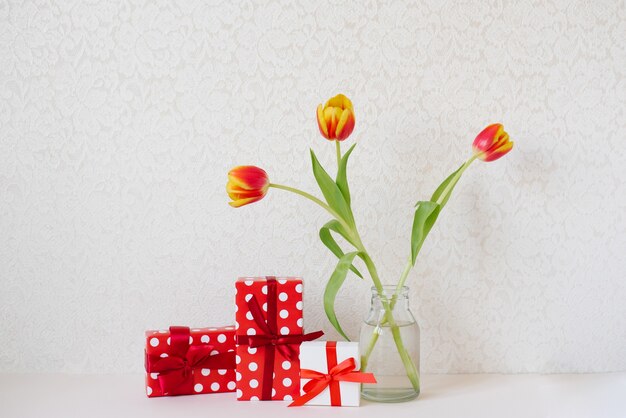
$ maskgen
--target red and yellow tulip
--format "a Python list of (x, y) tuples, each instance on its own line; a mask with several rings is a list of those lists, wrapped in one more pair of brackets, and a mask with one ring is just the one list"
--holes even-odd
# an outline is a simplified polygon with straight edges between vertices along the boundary
[(355, 118), (352, 103), (344, 94), (338, 94), (327, 101), (323, 107), (320, 103), (317, 109), (317, 121), (320, 132), (326, 139), (331, 140), (344, 141), (352, 132), (355, 125)]
[[(502, 124), (496, 123), (488, 126), (481, 131), (476, 137), (473, 143), (473, 155), (459, 168), (444, 180), (436, 190), (432, 196), (430, 202), (421, 202), (420, 207), (426, 208), (422, 210), (441, 210), (446, 204), (454, 188), (465, 171), (470, 166), (474, 160), (479, 159), (486, 162), (495, 161), (510, 152), (514, 144), (511, 140), (510, 142), (508, 133), (504, 131)], [(427, 215), (421, 218), (424, 221), (431, 218)], [(430, 203), (437, 204), (439, 208), (432, 205)]]
[(229, 204), (233, 207), (240, 207), (261, 200), (267, 193), (270, 183), (267, 173), (261, 168), (254, 166), (238, 166), (229, 171), (228, 176), (228, 180), (226, 189), (229, 196), (232, 200)]
[(505, 132), (502, 124), (496, 123), (488, 126), (478, 134), (473, 143), (474, 154), (480, 159), (486, 162), (497, 160), (509, 152), (513, 148), (514, 142), (510, 141), (508, 133)]

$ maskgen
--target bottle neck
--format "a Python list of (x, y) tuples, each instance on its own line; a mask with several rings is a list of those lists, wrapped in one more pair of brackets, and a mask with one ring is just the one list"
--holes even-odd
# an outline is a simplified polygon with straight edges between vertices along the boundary
[(396, 293), (397, 290), (395, 286), (383, 286), (382, 292), (380, 292), (374, 287), (372, 287), (371, 304), (371, 311), (377, 311), (384, 310), (387, 303), (395, 311), (404, 310), (408, 311), (409, 309), (408, 287), (404, 286)]

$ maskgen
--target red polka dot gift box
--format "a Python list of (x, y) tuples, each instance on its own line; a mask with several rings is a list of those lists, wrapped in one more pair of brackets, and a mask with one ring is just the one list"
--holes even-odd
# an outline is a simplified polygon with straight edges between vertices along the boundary
[(152, 330), (146, 331), (145, 367), (146, 371), (146, 392), (148, 397), (152, 397), (231, 392), (235, 391), (235, 330), (234, 326), (204, 328), (193, 328), (173, 326), (166, 330)]
[(303, 280), (295, 277), (268, 277), (257, 277), (239, 278), (236, 283), (236, 377), (237, 399), (242, 401), (253, 400), (291, 400), (300, 393), (300, 381), (299, 348), (302, 342), (318, 338), (324, 334), (320, 331), (303, 335)]

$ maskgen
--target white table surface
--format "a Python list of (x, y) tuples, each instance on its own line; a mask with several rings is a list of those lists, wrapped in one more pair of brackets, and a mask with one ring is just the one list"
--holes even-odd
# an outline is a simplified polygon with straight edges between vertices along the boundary
[(287, 417), (369, 417), (386, 418), (487, 417), (568, 417), (626, 417), (626, 373), (606, 374), (552, 375), (422, 375), (422, 393), (417, 400), (399, 404), (384, 404), (364, 402), (360, 408), (305, 407), (287, 408), (287, 402), (236, 402), (234, 393), (156, 398), (148, 399), (145, 395), (142, 375), (68, 375), (6, 374), (0, 375), (0, 417), (7, 418), (38, 417), (98, 417), (179, 418), (209, 417), (213, 418), (232, 417), (274, 418)]

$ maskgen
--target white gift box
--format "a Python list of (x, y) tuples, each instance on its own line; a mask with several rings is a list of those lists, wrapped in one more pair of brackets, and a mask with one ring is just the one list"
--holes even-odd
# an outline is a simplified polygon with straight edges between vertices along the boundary
[[(303, 342), (300, 347), (300, 352), (299, 356), (301, 369), (307, 369), (326, 374), (328, 373), (327, 352), (327, 341), (312, 341), (310, 342)], [(341, 402), (341, 406), (360, 406), (360, 391), (361, 383), (355, 382), (348, 382), (340, 381), (339, 383)], [(360, 370), (360, 356), (358, 343), (354, 342), (336, 342), (336, 348), (335, 350), (337, 359), (336, 365), (349, 358), (354, 358), (356, 364), (355, 371)], [(306, 403), (306, 405), (331, 405), (330, 387), (326, 387), (321, 393)], [(305, 393), (303, 389), (305, 384), (311, 379), (301, 379), (300, 391), (302, 396)]]

